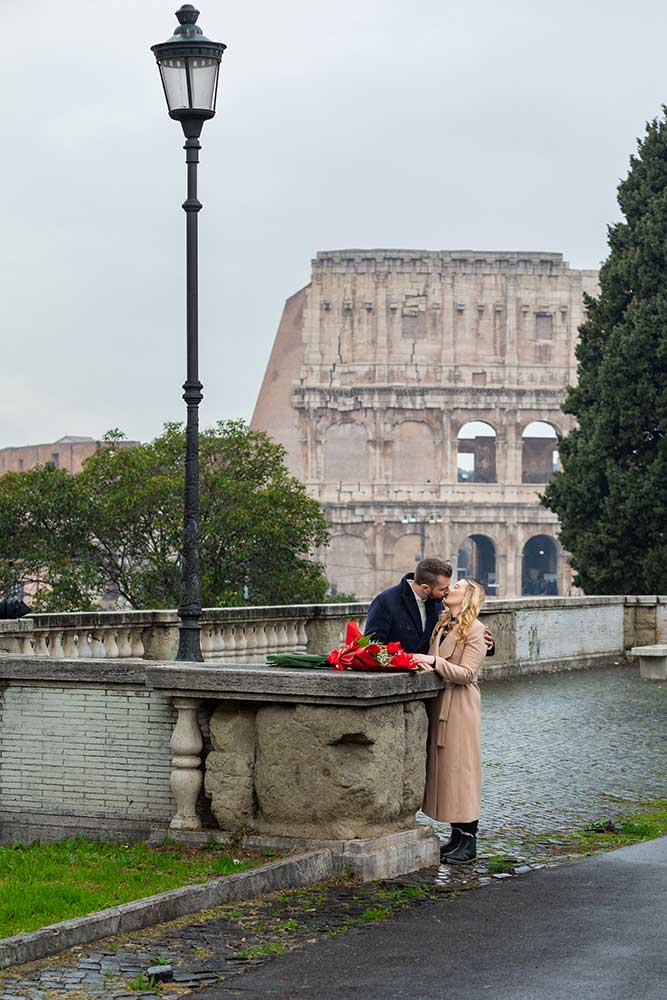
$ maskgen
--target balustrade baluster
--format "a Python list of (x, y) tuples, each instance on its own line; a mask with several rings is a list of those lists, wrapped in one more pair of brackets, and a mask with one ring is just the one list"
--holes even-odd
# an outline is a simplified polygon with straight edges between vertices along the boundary
[(199, 830), (202, 825), (196, 811), (196, 805), (203, 781), (200, 755), (203, 745), (202, 737), (197, 718), (197, 710), (201, 700), (184, 697), (174, 697), (173, 703), (177, 711), (177, 721), (171, 740), (172, 759), (171, 764), (171, 787), (177, 807), (175, 816), (171, 820), (170, 826), (175, 829), (190, 830)]
[(247, 658), (247, 648), (248, 646), (245, 626), (238, 626), (236, 632), (236, 645), (237, 659), (243, 663)]
[(108, 630), (103, 633), (103, 638), (104, 656), (107, 658), (118, 658), (119, 654), (119, 650), (116, 638), (116, 634), (114, 630)]
[(137, 658), (143, 658), (145, 654), (145, 649), (143, 641), (143, 627), (132, 628), (130, 632), (131, 656)]
[(295, 623), (291, 621), (285, 623), (287, 650), (289, 652), (295, 652), (297, 649), (297, 633)]
[(201, 642), (201, 650), (204, 660), (208, 660), (212, 658), (213, 645), (212, 632), (212, 627), (206, 625), (201, 628), (200, 644)]
[(93, 658), (105, 658), (105, 646), (101, 635), (97, 634), (92, 634), (92, 642)]
[(225, 646), (224, 637), (224, 626), (220, 625), (216, 625), (214, 631), (214, 658), (218, 660), (224, 659)]
[(49, 656), (49, 647), (47, 641), (47, 634), (44, 632), (38, 632), (35, 637), (35, 655), (45, 656)]
[(267, 635), (267, 627), (262, 623), (255, 626), (255, 642), (254, 659), (260, 663), (266, 663), (266, 655), (268, 646)]
[(64, 658), (65, 654), (63, 648), (63, 637), (61, 631), (54, 631), (50, 637), (51, 641), (50, 646), (50, 655), (55, 658)]
[(132, 649), (130, 641), (130, 634), (128, 628), (119, 629), (118, 636), (118, 641), (119, 657), (124, 658), (132, 656)]
[(90, 636), (88, 631), (84, 629), (79, 633), (78, 644), (78, 654), (80, 658), (89, 658), (93, 656), (90, 644)]
[(265, 627), (267, 643), (267, 653), (274, 653), (278, 651), (278, 638), (275, 623), (269, 622)]
[(236, 660), (236, 642), (235, 627), (228, 625), (224, 627), (225, 656), (227, 660), (233, 662)]
[(63, 634), (63, 655), (67, 658), (78, 658), (79, 654), (77, 642), (78, 634), (76, 630), (66, 630)]

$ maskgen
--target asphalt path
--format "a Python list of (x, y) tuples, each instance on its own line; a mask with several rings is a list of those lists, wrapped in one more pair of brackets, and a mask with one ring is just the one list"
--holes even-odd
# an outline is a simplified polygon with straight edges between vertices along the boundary
[(283, 1000), (459, 1000), (667, 1000), (667, 841), (667, 837), (490, 885), (453, 899), (445, 897), (401, 912), (386, 922), (367, 926), (275, 958), (224, 983), (196, 994), (197, 1000), (227, 1000), (231, 997)]

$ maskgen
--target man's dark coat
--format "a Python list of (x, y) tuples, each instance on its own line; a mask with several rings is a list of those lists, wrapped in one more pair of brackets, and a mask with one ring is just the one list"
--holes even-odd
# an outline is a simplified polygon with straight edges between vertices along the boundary
[(400, 583), (383, 591), (375, 597), (370, 606), (366, 622), (365, 633), (372, 636), (379, 643), (400, 642), (405, 651), (411, 653), (428, 653), (430, 639), (437, 620), (443, 609), (443, 603), (429, 599), (425, 602), (426, 616), (426, 628), (422, 629), (421, 618), (416, 599), (408, 581), (415, 579), (413, 573), (408, 573), (402, 579)]

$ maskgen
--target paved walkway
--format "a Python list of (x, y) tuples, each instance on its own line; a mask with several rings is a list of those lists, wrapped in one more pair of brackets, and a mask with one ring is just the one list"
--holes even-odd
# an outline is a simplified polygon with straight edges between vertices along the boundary
[(196, 1000), (226, 1000), (232, 998), (288, 1000), (450, 1000), (664, 1000), (667, 993), (667, 837), (559, 868), (535, 872), (526, 878), (402, 912), (391, 920), (277, 959), (227, 984), (199, 992)]

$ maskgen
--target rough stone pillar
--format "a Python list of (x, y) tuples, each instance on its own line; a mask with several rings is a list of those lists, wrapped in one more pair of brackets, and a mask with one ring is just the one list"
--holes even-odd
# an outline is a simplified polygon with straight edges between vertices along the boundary
[(501, 446), (503, 452), (500, 463), (501, 471), (499, 481), (512, 485), (522, 484), (522, 442), (520, 422), (516, 413), (512, 412), (506, 414), (503, 424), (503, 442)]
[(202, 699), (183, 697), (174, 697), (173, 703), (178, 715), (171, 742), (172, 756), (171, 787), (176, 803), (176, 813), (170, 824), (171, 828), (183, 830), (198, 830), (203, 826), (196, 812), (196, 806), (203, 780), (200, 755), (203, 745), (202, 737), (197, 718), (197, 711)]

